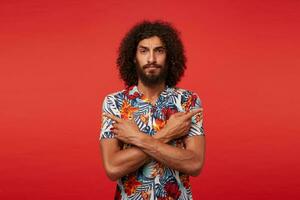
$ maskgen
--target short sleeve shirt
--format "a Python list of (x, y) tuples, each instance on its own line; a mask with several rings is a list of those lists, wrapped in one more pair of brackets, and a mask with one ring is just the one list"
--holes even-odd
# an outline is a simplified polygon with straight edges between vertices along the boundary
[[(132, 86), (123, 90), (106, 96), (103, 103), (103, 112), (112, 114), (120, 118), (134, 120), (142, 133), (152, 136), (162, 129), (171, 115), (178, 112), (185, 112), (202, 107), (200, 98), (197, 94), (187, 90), (166, 86), (159, 96), (154, 105), (151, 104), (138, 89), (137, 86)], [(153, 159), (135, 171), (119, 179), (116, 188), (115, 199), (129, 200), (138, 199), (156, 200), (177, 199), (181, 200), (192, 199), (192, 194), (189, 180), (189, 176), (178, 171), (165, 166)], [(199, 136), (204, 136), (203, 123), (199, 114), (192, 117), (191, 127), (186, 137)], [(103, 118), (100, 139), (107, 139), (114, 138), (114, 134), (111, 130), (113, 122), (111, 119)], [(172, 140), (170, 144), (179, 148), (185, 148), (183, 138)], [(123, 144), (123, 149), (131, 147), (127, 144)]]

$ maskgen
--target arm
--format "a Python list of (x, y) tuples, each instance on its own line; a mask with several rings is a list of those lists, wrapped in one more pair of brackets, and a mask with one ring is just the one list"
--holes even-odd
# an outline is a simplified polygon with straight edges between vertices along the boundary
[[(132, 147), (128, 149), (122, 149), (122, 143), (117, 139), (115, 137), (112, 130), (114, 121), (112, 119), (108, 118), (103, 115), (102, 118), (102, 124), (101, 129), (100, 142), (99, 146), (103, 164), (105, 171), (108, 177), (113, 181), (114, 181), (123, 176), (135, 170), (139, 167), (143, 165), (146, 161), (148, 157), (146, 154), (136, 147)], [(106, 96), (103, 102), (102, 107), (102, 113), (109, 114), (116, 117), (120, 117), (121, 115), (120, 111), (115, 102), (115, 98), (112, 96)]]
[(124, 149), (122, 150), (119, 145), (119, 141), (116, 139), (103, 139), (100, 143), (100, 147), (102, 155), (103, 164), (107, 175), (110, 179), (110, 180), (114, 181), (121, 177), (134, 171), (144, 164), (146, 161), (148, 157), (146, 154), (139, 149), (135, 147), (127, 148), (129, 149)]
[[(121, 120), (119, 117), (121, 116), (120, 112), (112, 96), (107, 96), (104, 100), (102, 109), (104, 114), (102, 118), (102, 123), (100, 141), (100, 148), (102, 156), (102, 161), (107, 175), (110, 179), (114, 181), (121, 177), (134, 171), (140, 167), (148, 161), (150, 157), (148, 155), (138, 148), (133, 146), (126, 149), (122, 149), (121, 145), (121, 141), (116, 138), (114, 133), (112, 129), (114, 128), (114, 122)], [(166, 143), (170, 141), (172, 135), (167, 135), (165, 129), (160, 130), (153, 138), (159, 139), (163, 142)], [(133, 128), (135, 132), (134, 134), (141, 134), (135, 124), (122, 120), (127, 126), (126, 127), (124, 133)]]
[[(147, 162), (150, 157), (144, 152), (138, 148), (133, 146), (127, 149), (121, 149), (120, 145), (118, 140), (114, 138), (110, 139), (102, 139), (100, 142), (100, 147), (102, 155), (103, 164), (108, 177), (113, 181), (117, 180), (117, 179), (126, 175), (136, 170)], [(153, 139), (159, 140), (162, 142), (166, 143), (170, 140), (163, 135), (165, 135), (165, 131), (163, 128), (157, 135), (153, 136)]]
[[(147, 143), (150, 142), (158, 146), (164, 144), (165, 154), (160, 155), (159, 157), (175, 153), (175, 156), (181, 156), (180, 159), (186, 158), (193, 153), (194, 148), (199, 146), (192, 140), (186, 144), (187, 149), (181, 149), (165, 144), (171, 140), (182, 136), (186, 134), (190, 127), (191, 122), (191, 117), (203, 110), (198, 109), (187, 113), (179, 113), (172, 115), (168, 121), (166, 126), (154, 136), (152, 137), (145, 134), (141, 133), (135, 123), (131, 121), (121, 119), (109, 114), (105, 114), (105, 116), (115, 121), (116, 123), (113, 130), (115, 137), (119, 140), (129, 144), (138, 145), (134, 142), (138, 139), (150, 139), (148, 140), (142, 140)], [(111, 180), (115, 180), (137, 169), (145, 163), (149, 157), (145, 152), (136, 147), (132, 147), (128, 149), (121, 150), (116, 139), (101, 140), (101, 146), (103, 157), (104, 166), (108, 176)], [(169, 157), (166, 161), (162, 163), (172, 168), (177, 169), (175, 165), (182, 160), (173, 163), (169, 166), (168, 161), (174, 157)], [(182, 168), (180, 164), (181, 171), (191, 174), (195, 172), (189, 169), (185, 171), (184, 167), (190, 167), (189, 163), (185, 164)], [(194, 162), (196, 157), (195, 155), (190, 162), (193, 162), (193, 166), (199, 162)], [(175, 148), (177, 151), (173, 152)], [(156, 159), (158, 157), (152, 156)]]
[(204, 162), (205, 148), (205, 136), (198, 136), (188, 137), (185, 139), (186, 149), (179, 148), (166, 144), (147, 135), (143, 135), (135, 138), (133, 142), (136, 146), (142, 149), (147, 154), (163, 164), (171, 168), (179, 171), (189, 175), (195, 176), (199, 175), (202, 168)]

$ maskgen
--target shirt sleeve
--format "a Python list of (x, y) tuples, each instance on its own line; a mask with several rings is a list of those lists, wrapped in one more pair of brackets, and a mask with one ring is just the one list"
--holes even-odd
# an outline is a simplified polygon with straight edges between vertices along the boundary
[[(105, 98), (102, 105), (102, 113), (108, 113), (113, 115), (117, 117), (120, 117), (120, 112), (117, 107), (115, 101), (114, 97), (109, 95), (105, 97)], [(113, 125), (114, 121), (109, 118), (102, 116), (102, 118), (100, 134), (99, 140), (104, 139), (114, 138), (114, 135), (111, 129)]]
[[(191, 126), (190, 131), (189, 129), (188, 137), (193, 136), (202, 135), (204, 136), (205, 134), (203, 126), (203, 119), (200, 120), (200, 114), (197, 114), (192, 117)], [(198, 108), (202, 108), (202, 104), (201, 100), (197, 94), (196, 93), (192, 93), (190, 99), (191, 103), (190, 110), (193, 110)]]

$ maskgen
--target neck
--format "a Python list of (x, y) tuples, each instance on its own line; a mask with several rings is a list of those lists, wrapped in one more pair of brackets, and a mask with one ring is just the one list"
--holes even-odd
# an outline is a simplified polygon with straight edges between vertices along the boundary
[(149, 99), (152, 104), (154, 104), (162, 91), (165, 89), (165, 84), (164, 82), (156, 85), (149, 86), (145, 85), (139, 80), (137, 85), (138, 89), (145, 97), (145, 98)]

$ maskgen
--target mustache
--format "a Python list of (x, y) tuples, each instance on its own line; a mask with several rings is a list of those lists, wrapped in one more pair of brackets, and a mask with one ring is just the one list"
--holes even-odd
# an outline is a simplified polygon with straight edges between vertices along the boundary
[(145, 65), (144, 64), (143, 69), (145, 69), (151, 67), (162, 68), (162, 65), (161, 65), (154, 63), (150, 63)]

